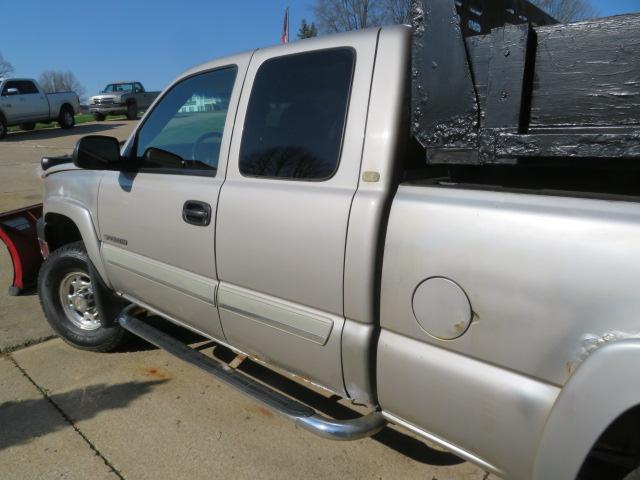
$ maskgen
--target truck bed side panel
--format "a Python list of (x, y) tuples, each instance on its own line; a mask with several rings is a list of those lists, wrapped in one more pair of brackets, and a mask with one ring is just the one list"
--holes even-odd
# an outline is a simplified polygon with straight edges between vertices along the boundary
[[(640, 206), (629, 202), (401, 184), (392, 206), (384, 257), (381, 300), (382, 341), (378, 353), (378, 387), (381, 406), (447, 439), (467, 438), (466, 445), (478, 445), (478, 454), (495, 455), (493, 441), (502, 445), (501, 459), (528, 455), (508, 450), (524, 448), (525, 441), (512, 442), (503, 431), (499, 436), (490, 422), (482, 428), (467, 428), (492, 412), (512, 412), (509, 421), (512, 436), (535, 431), (544, 419), (542, 406), (551, 407), (553, 386), (562, 386), (581, 362), (605, 339), (640, 335), (637, 320), (640, 303), (636, 288), (640, 281), (640, 258), (632, 253), (640, 240)], [(470, 324), (457, 339), (443, 340), (434, 336), (447, 318), (438, 298), (426, 307), (414, 302), (414, 293), (422, 281), (441, 276), (456, 283), (471, 306)], [(476, 376), (507, 382), (470, 383), (468, 367), (471, 362)], [(497, 377), (490, 372), (499, 366), (514, 373)], [(535, 398), (535, 410), (527, 407)], [(522, 380), (506, 379), (514, 374)]]

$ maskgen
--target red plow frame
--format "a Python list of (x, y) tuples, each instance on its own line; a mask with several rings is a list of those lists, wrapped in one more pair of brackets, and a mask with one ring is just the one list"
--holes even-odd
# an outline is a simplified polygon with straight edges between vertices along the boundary
[(9, 295), (18, 295), (23, 291), (36, 285), (39, 268), (43, 260), (37, 233), (37, 220), (42, 216), (43, 208), (42, 204), (35, 205), (11, 211), (0, 214), (0, 239), (5, 243), (11, 257), (14, 272), (12, 284), (9, 288)]

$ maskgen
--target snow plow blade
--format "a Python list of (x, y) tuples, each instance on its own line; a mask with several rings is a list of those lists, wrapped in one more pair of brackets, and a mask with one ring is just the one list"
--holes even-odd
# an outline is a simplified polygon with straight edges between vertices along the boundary
[(13, 282), (8, 291), (9, 295), (15, 296), (36, 285), (39, 268), (43, 260), (37, 233), (37, 220), (42, 217), (43, 208), (42, 204), (35, 205), (11, 211), (0, 214), (0, 238), (6, 245), (12, 260), (14, 274)]

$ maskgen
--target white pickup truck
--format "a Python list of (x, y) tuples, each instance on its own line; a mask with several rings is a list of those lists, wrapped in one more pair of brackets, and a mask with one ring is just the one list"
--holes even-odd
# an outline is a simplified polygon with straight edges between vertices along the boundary
[(0, 139), (5, 138), (8, 126), (20, 125), (23, 130), (33, 130), (37, 121), (47, 123), (56, 120), (62, 128), (67, 129), (72, 128), (75, 123), (75, 115), (79, 110), (79, 96), (74, 92), (64, 92), (49, 94), (45, 94), (43, 90), (35, 80), (22, 78), (0, 79)]

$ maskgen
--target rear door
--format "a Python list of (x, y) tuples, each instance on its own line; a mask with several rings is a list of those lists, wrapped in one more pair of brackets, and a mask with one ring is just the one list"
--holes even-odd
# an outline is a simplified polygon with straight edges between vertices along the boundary
[(24, 95), (26, 106), (26, 114), (28, 118), (35, 120), (46, 120), (49, 116), (49, 104), (44, 92), (39, 91), (34, 82), (29, 80), (20, 81), (21, 86), (20, 90)]
[(208, 336), (223, 339), (215, 300), (217, 281), (214, 247), (215, 219), (219, 192), (222, 184), (235, 113), (249, 57), (244, 55), (230, 61), (212, 65), (209, 70), (192, 74), (174, 84), (143, 120), (127, 150), (137, 169), (134, 173), (106, 172), (100, 185), (98, 213), (102, 255), (108, 275), (114, 286), (131, 300)]
[(221, 192), (216, 239), (218, 271), (221, 281), (218, 298), (222, 324), (228, 341), (241, 349), (344, 395), (340, 350), (341, 334), (344, 322), (343, 301), (343, 276), (345, 243), (350, 206), (358, 181), (368, 99), (378, 31), (371, 31), (360, 35), (334, 36), (319, 40), (304, 40), (283, 48), (256, 51), (250, 66), (237, 121), (242, 133), (234, 136), (226, 180)]

